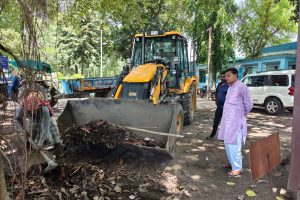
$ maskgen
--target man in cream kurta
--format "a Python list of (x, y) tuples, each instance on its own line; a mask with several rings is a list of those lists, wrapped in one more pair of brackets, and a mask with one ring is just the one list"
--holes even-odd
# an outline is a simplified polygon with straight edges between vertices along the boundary
[(236, 68), (231, 68), (226, 70), (226, 80), (229, 85), (223, 110), (223, 115), (221, 121), (220, 131), (217, 138), (224, 141), (227, 156), (229, 161), (231, 165), (232, 171), (228, 172), (228, 176), (233, 176), (240, 175), (242, 168), (242, 151), (241, 153), (242, 146), (242, 142), (245, 142), (247, 134), (247, 130), (246, 117), (253, 107), (253, 103), (250, 96), (249, 91), (246, 85), (238, 80), (237, 76), (238, 72)]

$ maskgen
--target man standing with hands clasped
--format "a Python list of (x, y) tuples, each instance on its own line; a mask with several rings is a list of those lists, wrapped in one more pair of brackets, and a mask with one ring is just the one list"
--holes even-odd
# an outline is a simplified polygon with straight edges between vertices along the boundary
[(205, 138), (208, 140), (209, 140), (215, 137), (219, 125), (222, 117), (223, 109), (224, 104), (228, 88), (228, 85), (226, 81), (226, 75), (225, 71), (222, 71), (221, 74), (221, 81), (218, 85), (216, 89), (216, 102), (217, 108), (215, 112), (214, 122), (213, 127), (213, 129), (210, 135)]
[(246, 117), (253, 107), (253, 103), (250, 96), (249, 91), (246, 85), (238, 80), (238, 72), (236, 68), (230, 68), (226, 70), (226, 80), (229, 86), (227, 93), (225, 102), (223, 110), (223, 115), (221, 120), (221, 124), (220, 131), (218, 135), (218, 139), (224, 140), (225, 147), (228, 160), (229, 160), (230, 164), (223, 165), (224, 168), (231, 168), (231, 171), (227, 173), (229, 177), (230, 176), (237, 176), (241, 175), (242, 167), (242, 142), (245, 142), (247, 134), (247, 130)]

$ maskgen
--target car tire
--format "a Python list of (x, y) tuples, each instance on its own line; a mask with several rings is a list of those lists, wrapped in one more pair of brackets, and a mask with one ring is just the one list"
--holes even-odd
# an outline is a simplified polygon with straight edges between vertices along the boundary
[(270, 98), (266, 100), (265, 105), (265, 109), (268, 114), (272, 115), (276, 115), (282, 112), (282, 105), (279, 99), (275, 98)]

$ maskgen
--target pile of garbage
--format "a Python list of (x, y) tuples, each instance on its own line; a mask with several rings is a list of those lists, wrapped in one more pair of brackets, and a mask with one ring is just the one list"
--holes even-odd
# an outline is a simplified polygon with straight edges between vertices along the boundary
[(77, 145), (102, 144), (109, 148), (113, 148), (117, 145), (124, 142), (127, 138), (129, 136), (129, 132), (123, 127), (113, 124), (107, 122), (107, 121), (102, 120), (98, 120), (96, 121), (92, 121), (83, 125), (70, 128), (65, 131), (62, 135), (63, 140), (65, 145), (66, 145), (66, 150), (69, 147)]
[[(138, 167), (130, 166), (120, 163), (118, 165), (109, 167), (108, 165), (99, 166), (84, 162), (75, 164), (66, 164), (64, 167), (65, 173), (65, 177), (62, 179), (59, 178), (59, 170), (54, 170), (46, 174), (40, 174), (38, 168), (32, 168), (28, 171), (25, 185), (25, 199), (34, 199), (39, 200), (58, 199), (62, 200), (67, 199), (82, 199), (86, 200), (90, 199), (97, 200), (109, 200), (116, 199), (123, 200), (132, 199), (136, 200), (140, 199), (159, 199), (163, 197), (175, 195), (176, 196), (180, 195), (179, 185), (174, 184), (179, 180), (173, 180), (174, 177), (169, 174), (158, 169), (151, 169), (145, 166)], [(21, 191), (22, 185), (21, 183), (13, 183), (14, 199), (22, 199), (22, 195)], [(172, 191), (169, 191), (170, 183), (173, 187)], [(165, 182), (171, 178), (171, 182), (167, 183)]]

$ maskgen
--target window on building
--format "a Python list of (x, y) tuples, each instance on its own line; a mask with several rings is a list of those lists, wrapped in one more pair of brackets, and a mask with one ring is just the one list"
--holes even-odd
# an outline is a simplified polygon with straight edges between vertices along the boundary
[(248, 66), (243, 69), (245, 69), (243, 73), (243, 77), (249, 74), (256, 74), (257, 70), (257, 67), (255, 66)]
[(268, 77), (269, 76), (266, 75), (262, 76), (254, 76), (252, 81), (254, 82), (252, 83), (254, 87), (265, 86), (267, 85)]
[(288, 79), (288, 75), (271, 75), (270, 78), (270, 86), (288, 86), (289, 82)]

